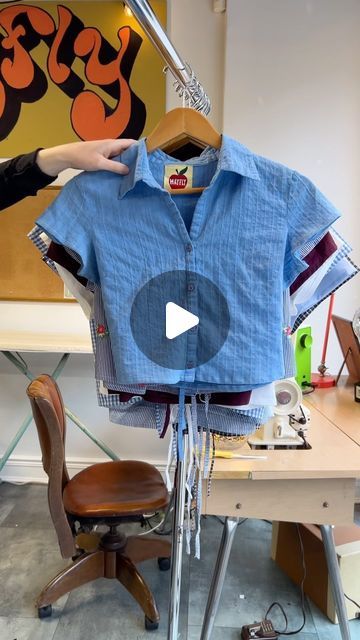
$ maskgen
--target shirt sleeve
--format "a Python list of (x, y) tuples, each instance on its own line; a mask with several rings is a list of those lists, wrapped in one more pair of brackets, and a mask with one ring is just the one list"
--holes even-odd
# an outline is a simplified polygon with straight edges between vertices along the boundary
[(0, 164), (0, 210), (5, 208), (15, 203), (28, 196), (34, 196), (39, 189), (43, 188), (55, 180), (56, 176), (50, 176), (41, 171), (36, 161), (37, 154), (40, 148), (30, 153), (21, 155)]
[(284, 275), (285, 287), (289, 287), (308, 266), (304, 258), (307, 253), (307, 245), (311, 245), (313, 238), (322, 234), (341, 216), (339, 212), (314, 185), (311, 181), (296, 172), (293, 172), (289, 194), (287, 224), (287, 238), (285, 256)]
[(97, 265), (95, 248), (93, 241), (92, 225), (88, 218), (85, 196), (77, 182), (80, 175), (67, 183), (53, 202), (35, 223), (56, 243), (75, 252), (79, 258), (81, 263), (78, 274), (95, 283), (99, 283), (99, 275)]

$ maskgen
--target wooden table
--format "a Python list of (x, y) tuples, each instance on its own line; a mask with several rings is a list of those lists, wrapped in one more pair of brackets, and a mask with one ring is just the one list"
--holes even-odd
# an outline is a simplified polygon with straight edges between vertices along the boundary
[[(51, 375), (56, 380), (60, 375), (71, 354), (89, 354), (93, 352), (91, 342), (90, 334), (48, 333), (0, 331), (0, 352), (24, 375), (31, 381), (34, 377), (21, 353), (31, 352), (42, 353), (57, 353), (61, 354), (60, 360)], [(29, 412), (9, 444), (0, 461), (0, 472), (26, 431), (32, 420), (32, 412)], [(106, 444), (91, 433), (75, 414), (65, 407), (65, 413), (91, 440), (115, 461), (118, 457)]]
[(0, 351), (7, 352), (11, 351), (20, 352), (39, 352), (62, 353), (81, 353), (90, 354), (93, 352), (89, 333), (84, 334), (54, 333), (43, 333), (19, 331), (0, 331)]
[(320, 390), (307, 396), (307, 400), (309, 408), (315, 407), (316, 409), (356, 443), (360, 446), (360, 403), (354, 401), (354, 388), (353, 384), (349, 384), (347, 376), (341, 376), (337, 387)]
[[(319, 524), (321, 528), (331, 581), (343, 640), (351, 640), (340, 576), (332, 533), (332, 525), (348, 525), (353, 523), (356, 479), (360, 477), (360, 405), (353, 400), (353, 389), (342, 384), (340, 388), (325, 390), (319, 390), (308, 396), (305, 403), (311, 411), (311, 420), (308, 438), (312, 450), (283, 450), (251, 451), (260, 455), (268, 455), (266, 460), (215, 459), (210, 497), (204, 498), (204, 513), (227, 516), (211, 586), (201, 636), (202, 640), (210, 637), (218, 606), (229, 556), (236, 529), (238, 518), (247, 517), (295, 522), (309, 522)], [(246, 453), (247, 444), (238, 451)]]

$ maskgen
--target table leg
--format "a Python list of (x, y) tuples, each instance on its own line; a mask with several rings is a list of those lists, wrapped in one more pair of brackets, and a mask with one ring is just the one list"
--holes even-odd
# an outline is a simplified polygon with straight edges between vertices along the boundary
[[(30, 411), (16, 434), (9, 444), (6, 450), (0, 460), (0, 473), (23, 436), (31, 422), (33, 417)], [(15, 356), (12, 352), (7, 351), (3, 351), (4, 356), (25, 375), (31, 382), (35, 377), (30, 371), (26, 362), (17, 352)], [(59, 376), (65, 365), (69, 357), (69, 354), (63, 354), (59, 362), (52, 375), (55, 379)]]
[(339, 620), (340, 631), (342, 640), (351, 640), (351, 637), (342, 583), (335, 546), (333, 534), (333, 526), (329, 525), (320, 525), (321, 532), (331, 585), (335, 602), (336, 610)]
[(237, 527), (239, 518), (230, 517), (226, 517), (225, 521), (220, 545), (214, 570), (206, 607), (201, 633), (200, 640), (209, 640), (211, 635), (220, 600), (229, 558)]
[(6, 450), (0, 460), (0, 473), (14, 450), (23, 436), (26, 431), (32, 420), (32, 414), (29, 414), (25, 419), (22, 424), (20, 428), (8, 446)]
[[(71, 411), (64, 407), (65, 413), (72, 421), (78, 427), (107, 455), (113, 460), (118, 460), (119, 458), (103, 441), (94, 436), (78, 418)], [(22, 424), (20, 428), (10, 443), (0, 460), (0, 473), (26, 431), (32, 420), (32, 413), (30, 412)], [(19, 353), (15, 352), (15, 354), (9, 351), (3, 351), (4, 356), (31, 381), (35, 379), (34, 375), (30, 370), (26, 362)], [(61, 374), (70, 356), (70, 353), (64, 353), (61, 357), (57, 365), (51, 375), (56, 381)]]
[(105, 453), (113, 460), (119, 460), (119, 457), (101, 440), (91, 433), (83, 423), (79, 420), (75, 414), (65, 407), (64, 408), (66, 416), (70, 418), (74, 424), (100, 448)]
[(185, 495), (186, 491), (186, 464), (188, 453), (188, 435), (183, 433), (183, 460), (177, 461), (173, 493), (174, 491), (174, 501), (172, 531), (172, 545), (171, 564), (169, 608), (168, 625), (168, 632), (167, 636), (168, 640), (178, 640), (179, 616), (181, 588), (182, 557), (184, 529)]
[[(9, 351), (2, 351), (3, 355), (31, 381), (35, 379), (35, 377), (30, 370), (25, 360), (16, 352), (16, 355)], [(62, 371), (70, 356), (70, 353), (64, 353), (58, 363), (56, 367), (51, 375), (56, 380), (60, 375)]]

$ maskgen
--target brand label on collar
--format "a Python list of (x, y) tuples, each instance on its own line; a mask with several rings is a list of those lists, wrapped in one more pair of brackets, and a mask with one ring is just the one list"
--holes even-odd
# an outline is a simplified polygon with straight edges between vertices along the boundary
[(192, 188), (193, 178), (193, 168), (191, 165), (183, 164), (169, 164), (165, 165), (164, 180), (164, 188), (170, 191), (177, 190), (182, 190)]

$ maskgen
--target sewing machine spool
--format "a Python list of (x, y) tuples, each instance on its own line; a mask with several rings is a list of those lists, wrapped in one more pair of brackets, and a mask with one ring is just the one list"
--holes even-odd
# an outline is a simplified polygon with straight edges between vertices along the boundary
[[(308, 422), (310, 418), (308, 410), (301, 406), (302, 398), (302, 393), (298, 384), (293, 379), (286, 379), (275, 382), (275, 388), (276, 404), (274, 407), (274, 417), (260, 427), (256, 434), (248, 439), (248, 443), (252, 448), (271, 449), (299, 447), (303, 447), (304, 441), (297, 433), (298, 427), (301, 425), (302, 430), (306, 430)], [(303, 420), (303, 424), (299, 423), (299, 419)]]

